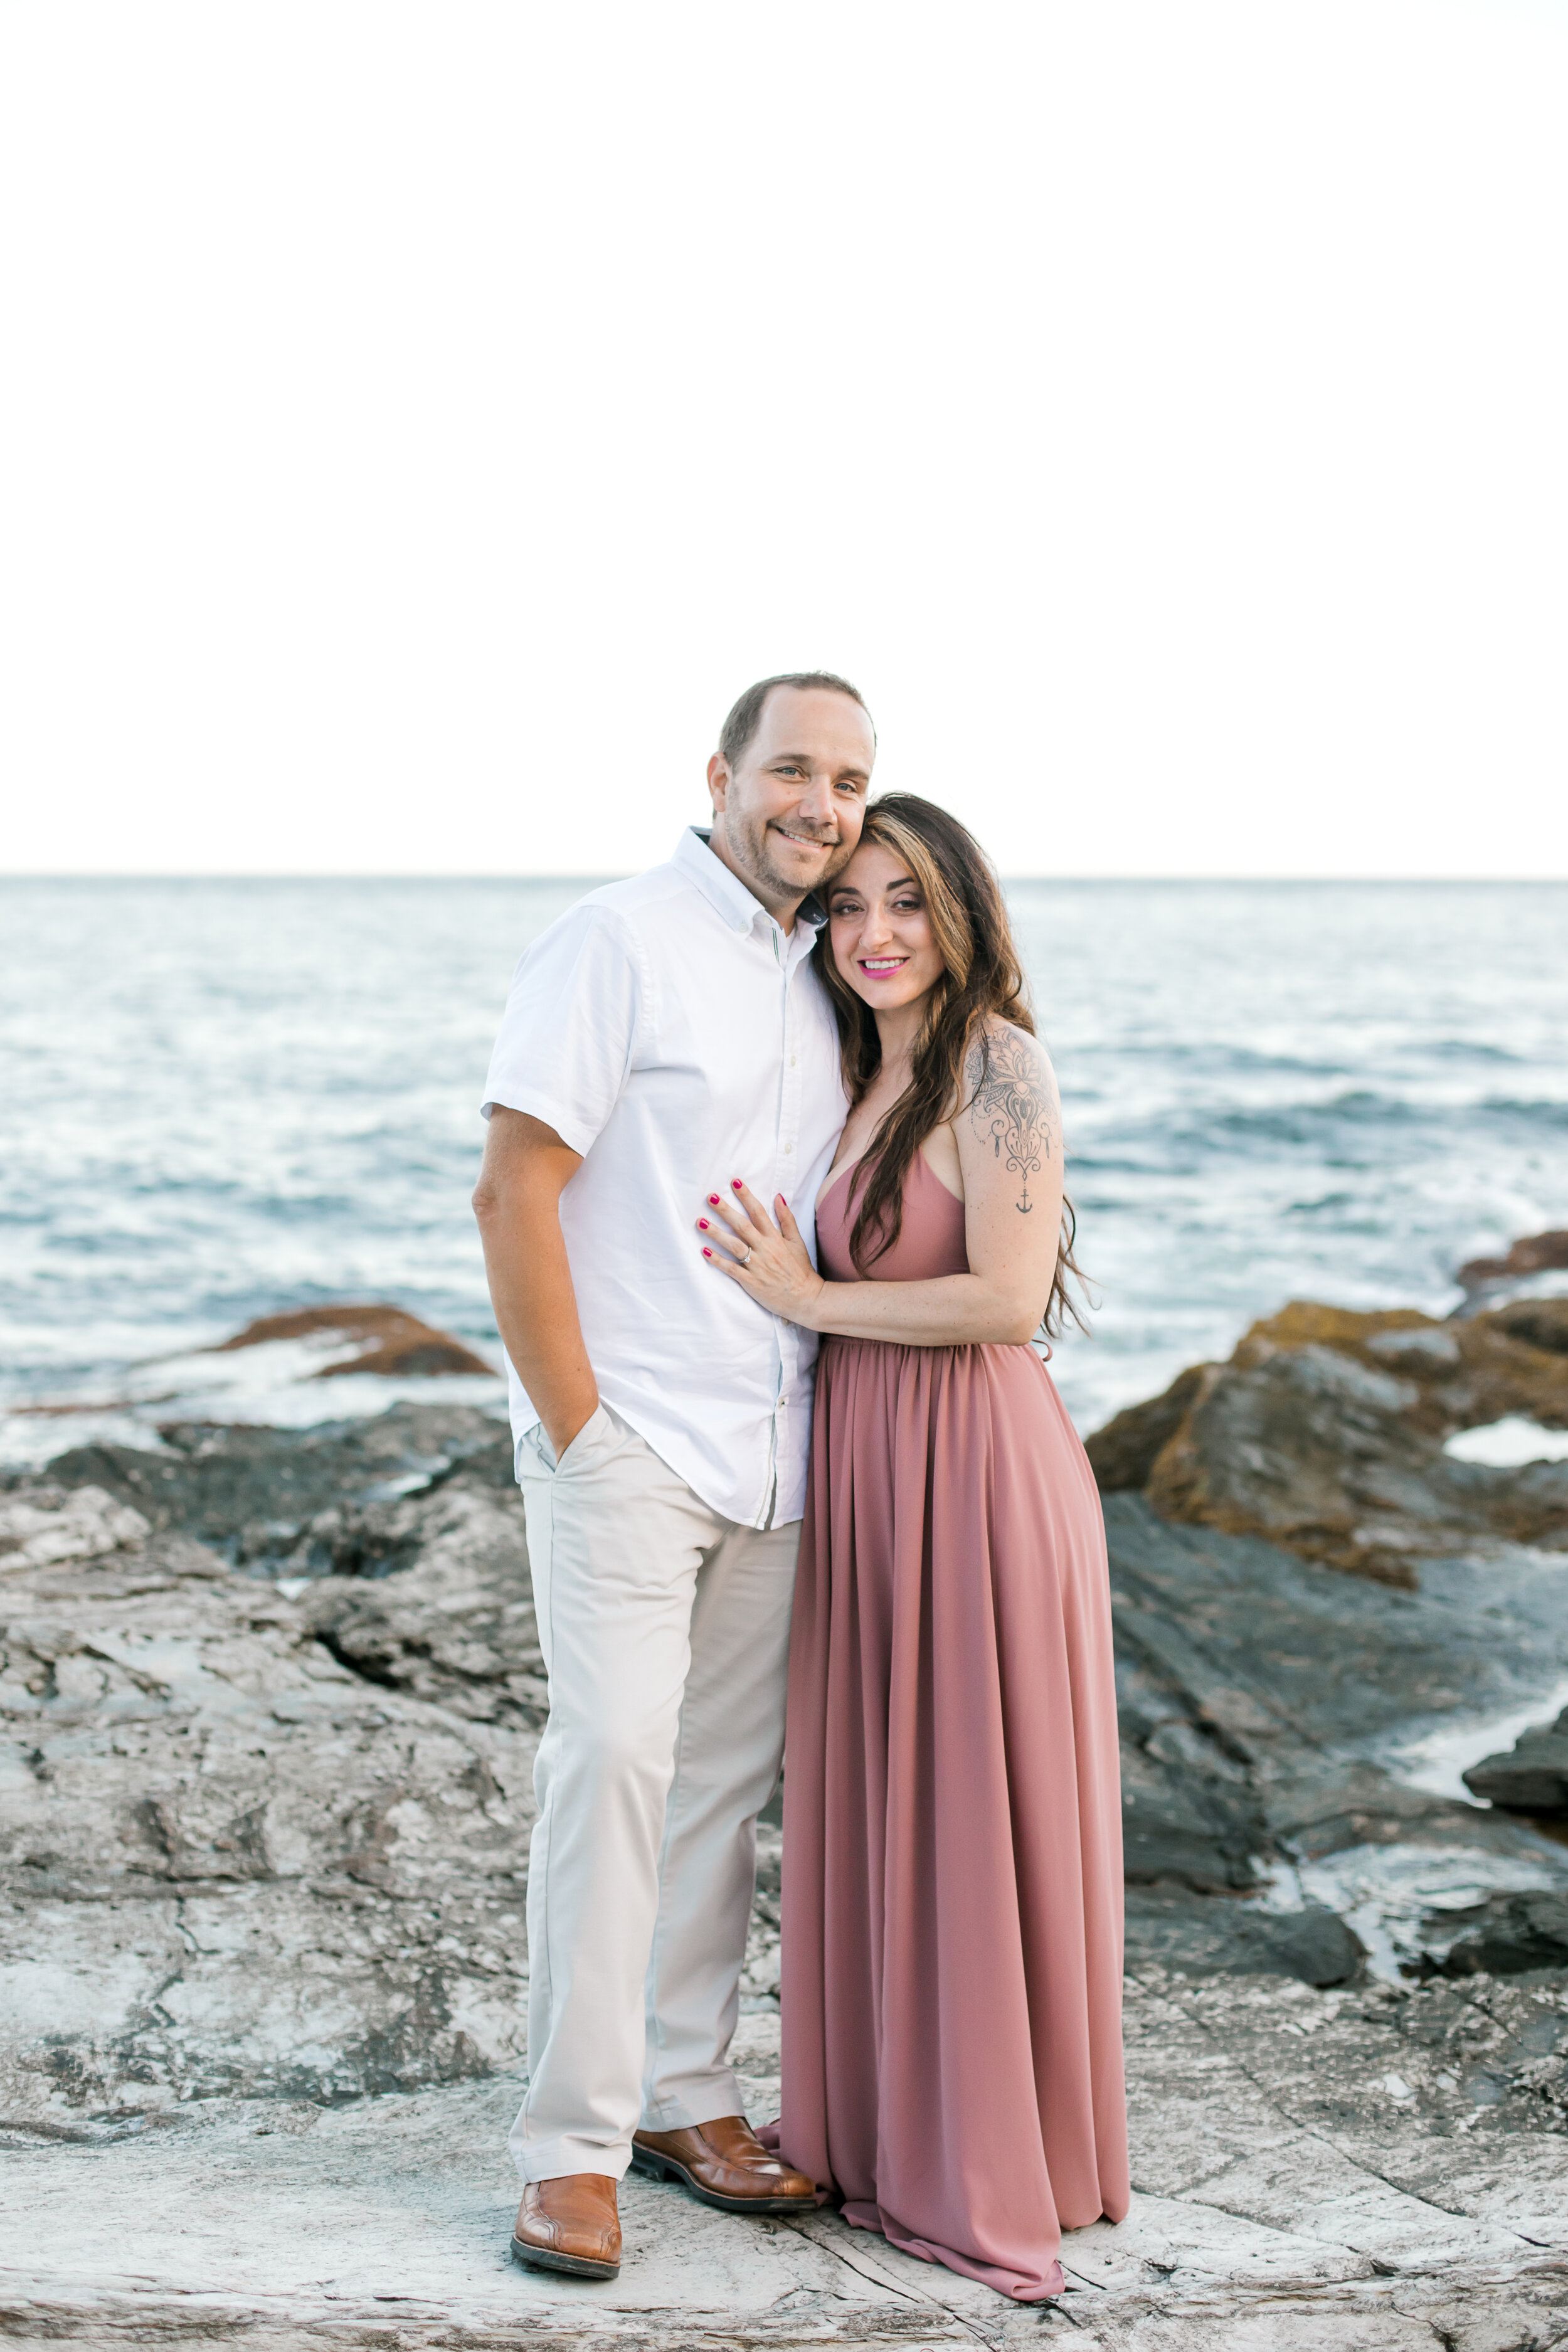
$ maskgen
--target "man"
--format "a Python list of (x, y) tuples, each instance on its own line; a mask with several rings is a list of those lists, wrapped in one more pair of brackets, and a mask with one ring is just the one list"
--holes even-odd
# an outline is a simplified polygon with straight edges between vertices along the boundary
[(728, 2059), (753, 1888), (756, 1815), (775, 1785), (782, 1750), (790, 1608), (805, 1487), (816, 1338), (772, 1317), (702, 1261), (698, 1220), (710, 1193), (736, 1178), (789, 1201), (805, 1232), (847, 1110), (833, 1014), (808, 958), (820, 913), (803, 903), (847, 861), (858, 838), (876, 745), (859, 693), (839, 677), (812, 672), (763, 680), (735, 703), (708, 769), (713, 827), (686, 832), (668, 866), (593, 892), (549, 929), (519, 963), (486, 1086), (487, 1146), (475, 1202), (502, 1342), (551, 1713), (537, 1760), (528, 1906), (530, 2084), (510, 2141), (525, 2188), (511, 2246), (521, 2262), (596, 2279), (615, 2276), (621, 2254), (616, 2187), (630, 2162), (731, 2210), (809, 2208), (815, 2186), (766, 2154), (748, 2127)]

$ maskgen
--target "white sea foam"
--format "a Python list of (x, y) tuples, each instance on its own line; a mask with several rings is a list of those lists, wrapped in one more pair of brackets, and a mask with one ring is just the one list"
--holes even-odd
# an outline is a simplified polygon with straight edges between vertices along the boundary
[(1457, 1716), (1415, 1736), (1375, 1750), (1378, 1759), (1407, 1785), (1480, 1808), (1487, 1801), (1474, 1797), (1461, 1775), (1486, 1757), (1508, 1751), (1530, 1727), (1552, 1722), (1568, 1704), (1568, 1680), (1561, 1680), (1531, 1700), (1492, 1714)]
[(1465, 1430), (1447, 1440), (1443, 1450), (1451, 1458), (1467, 1463), (1508, 1468), (1522, 1466), (1531, 1462), (1568, 1460), (1568, 1431), (1548, 1429), (1522, 1416), (1510, 1415), (1491, 1423)]
[(1289, 1911), (1314, 1903), (1336, 1911), (1363, 1942), (1373, 1975), (1396, 1982), (1424, 1951), (1441, 1954), (1462, 1928), (1462, 1920), (1445, 1927), (1443, 1915), (1466, 1912), (1494, 1893), (1560, 1889), (1568, 1884), (1568, 1853), (1560, 1860), (1543, 1843), (1540, 1860), (1456, 1845), (1391, 1843), (1347, 1848), (1317, 1861), (1275, 1865), (1258, 1899), (1265, 1908)]

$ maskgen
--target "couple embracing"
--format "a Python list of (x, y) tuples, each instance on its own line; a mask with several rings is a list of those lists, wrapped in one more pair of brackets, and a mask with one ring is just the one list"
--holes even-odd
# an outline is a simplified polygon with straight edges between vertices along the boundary
[[(1128, 2177), (1121, 2046), (1121, 1884), (1116, 1722), (1103, 1528), (1090, 1469), (1031, 1338), (1065, 1306), (1061, 1124), (1049, 1062), (1035, 1039), (1001, 891), (977, 844), (950, 814), (910, 794), (868, 801), (876, 735), (856, 689), (816, 672), (762, 681), (735, 703), (709, 766), (712, 829), (687, 831), (668, 866), (590, 893), (522, 957), (487, 1080), (488, 1145), (476, 1201), (509, 1384), (550, 1711), (537, 1761), (528, 1904), (530, 2084), (509, 2143), (525, 2188), (511, 2245), (521, 2262), (592, 2279), (614, 2277), (621, 2256), (616, 2185), (631, 2165), (734, 2212), (781, 2213), (836, 2201), (849, 2222), (1025, 2301), (1060, 2292), (1059, 2231), (1126, 2212)], [(753, 1891), (755, 1828), (785, 1753), (782, 2117), (759, 2142), (727, 2062)]]

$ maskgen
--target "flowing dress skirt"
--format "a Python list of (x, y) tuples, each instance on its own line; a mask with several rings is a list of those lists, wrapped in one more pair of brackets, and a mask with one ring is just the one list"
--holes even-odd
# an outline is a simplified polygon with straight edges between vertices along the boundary
[(782, 2153), (841, 2199), (847, 2220), (1024, 2301), (1060, 2293), (1059, 2231), (1127, 2212), (1129, 2184), (1121, 2032), (1122, 1891), (1118, 1746), (1104, 1528), (1092, 1473), (1047, 1369), (1027, 1346), (926, 1348), (830, 1339), (822, 1349), (791, 1654), (784, 1798)]

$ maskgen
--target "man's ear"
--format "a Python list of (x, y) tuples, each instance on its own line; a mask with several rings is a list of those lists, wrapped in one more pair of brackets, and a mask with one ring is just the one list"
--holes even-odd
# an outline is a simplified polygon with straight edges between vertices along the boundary
[(715, 752), (707, 764), (707, 779), (711, 803), (716, 814), (722, 814), (731, 772), (722, 755)]

